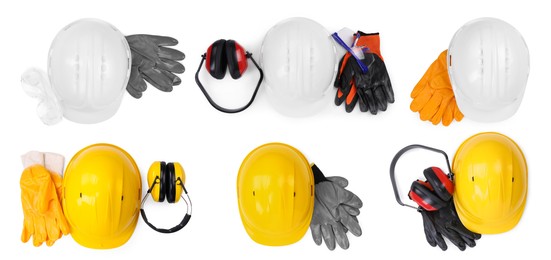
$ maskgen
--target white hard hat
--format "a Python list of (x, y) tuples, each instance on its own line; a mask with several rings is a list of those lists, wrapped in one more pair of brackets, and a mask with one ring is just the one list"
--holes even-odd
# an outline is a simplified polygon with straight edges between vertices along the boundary
[(458, 107), (465, 116), (476, 121), (491, 122), (504, 120), (512, 116), (517, 110), (523, 98), (529, 73), (529, 54), (527, 46), (521, 34), (511, 25), (501, 20), (493, 18), (481, 18), (469, 22), (463, 26), (455, 33), (448, 50), (448, 70)]
[(80, 123), (97, 123), (108, 119), (116, 113), (120, 105), (129, 78), (131, 66), (131, 51), (123, 34), (113, 26), (106, 22), (96, 19), (81, 19), (70, 24), (59, 32), (51, 45), (48, 60), (48, 74), (52, 88), (61, 106), (64, 117), (72, 121)]
[(312, 20), (298, 17), (283, 20), (270, 29), (263, 40), (261, 52), (261, 62), (267, 87), (268, 98), (277, 111), (290, 116), (304, 116), (311, 115), (317, 112), (329, 103), (326, 95), (332, 85), (337, 70), (336, 49), (329, 33), (323, 26)]

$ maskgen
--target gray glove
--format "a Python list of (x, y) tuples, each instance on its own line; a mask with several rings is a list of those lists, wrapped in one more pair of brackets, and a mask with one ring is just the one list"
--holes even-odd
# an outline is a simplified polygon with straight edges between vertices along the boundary
[(357, 217), (363, 204), (359, 197), (353, 193), (345, 189), (349, 182), (343, 177), (325, 177), (316, 165), (312, 165), (312, 169), (314, 173), (315, 184), (315, 198), (314, 211), (310, 225), (312, 236), (316, 244), (321, 246), (322, 238), (329, 250), (334, 250), (337, 244), (343, 249), (347, 249), (350, 245), (346, 234), (349, 230), (354, 236), (361, 236), (362, 232)]
[(132, 54), (132, 65), (130, 78), (127, 87), (129, 94), (135, 98), (140, 98), (142, 94), (147, 88), (146, 81), (161, 91), (168, 92), (172, 91), (173, 87), (181, 83), (181, 79), (173, 73), (182, 74), (185, 70), (184, 66), (178, 62), (184, 59), (185, 54), (175, 49), (164, 47), (167, 46), (174, 46), (178, 44), (177, 40), (170, 37), (139, 34), (126, 36), (126, 39), (130, 47)]

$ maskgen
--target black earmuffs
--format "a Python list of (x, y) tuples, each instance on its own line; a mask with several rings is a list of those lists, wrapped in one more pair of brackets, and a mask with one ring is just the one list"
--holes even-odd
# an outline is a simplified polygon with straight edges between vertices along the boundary
[[(165, 163), (164, 161), (155, 161), (150, 167), (148, 173), (148, 189), (147, 193), (142, 201), (141, 209), (140, 209), (143, 220), (153, 229), (162, 233), (173, 233), (183, 228), (189, 221), (191, 217), (191, 201), (184, 185), (185, 181), (185, 173), (182, 166), (176, 162)], [(180, 198), (184, 198), (184, 200), (188, 206), (187, 213), (178, 225), (169, 229), (158, 228), (151, 224), (148, 220), (143, 206), (150, 193), (154, 201), (158, 202), (162, 202), (166, 199), (168, 203), (174, 203), (178, 202)]]

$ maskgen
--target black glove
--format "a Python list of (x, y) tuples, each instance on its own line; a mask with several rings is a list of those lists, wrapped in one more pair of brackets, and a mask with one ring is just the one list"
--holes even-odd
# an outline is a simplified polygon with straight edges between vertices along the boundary
[(359, 102), (361, 111), (365, 113), (368, 109), (374, 116), (379, 111), (386, 111), (388, 103), (394, 103), (394, 95), (389, 76), (384, 63), (378, 55), (373, 53), (364, 53), (365, 57), (362, 61), (367, 64), (369, 69), (367, 73), (367, 77), (360, 77), (361, 81), (356, 81), (356, 85), (358, 89)]
[(481, 238), (480, 234), (469, 231), (461, 222), (457, 214), (453, 200), (449, 200), (447, 205), (436, 211), (426, 211), (420, 207), (418, 210), (422, 215), (424, 228), (427, 241), (434, 248), (437, 244), (443, 251), (447, 250), (447, 246), (443, 238), (444, 237), (448, 238), (450, 241), (462, 251), (466, 250), (466, 246), (473, 247), (477, 245), (475, 241)]
[(364, 58), (360, 61), (367, 66), (368, 70), (364, 73), (357, 61), (349, 52), (342, 58), (339, 64), (339, 69), (335, 84), (338, 89), (335, 100), (335, 104), (339, 105), (346, 100), (345, 109), (348, 113), (352, 111), (357, 101), (359, 101), (360, 111), (365, 112), (369, 111), (373, 114), (377, 114), (378, 111), (386, 111), (388, 103), (394, 103), (394, 94), (387, 70), (380, 53), (379, 33), (367, 34), (359, 31), (356, 35), (356, 46), (364, 49)]
[(173, 73), (182, 74), (185, 70), (184, 66), (178, 62), (185, 58), (185, 54), (175, 49), (164, 47), (167, 46), (174, 46), (178, 44), (177, 40), (170, 37), (140, 34), (125, 36), (130, 47), (132, 54), (132, 66), (130, 78), (127, 87), (127, 91), (135, 98), (140, 98), (142, 94), (147, 88), (146, 81), (161, 91), (168, 92), (172, 91), (173, 87), (181, 83), (181, 79)]

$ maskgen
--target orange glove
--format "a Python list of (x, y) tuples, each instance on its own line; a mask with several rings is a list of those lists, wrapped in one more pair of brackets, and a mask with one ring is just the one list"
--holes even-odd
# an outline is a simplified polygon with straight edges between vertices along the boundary
[(53, 172), (49, 172), (42, 164), (34, 164), (23, 171), (20, 181), (22, 206), (24, 214), (24, 223), (21, 240), (26, 243), (33, 235), (33, 242), (34, 246), (40, 246), (44, 241), (49, 246), (53, 245), (56, 240), (60, 238), (63, 234), (68, 234), (70, 229), (62, 210), (58, 193), (61, 194), (61, 189), (62, 179), (60, 175)]
[(458, 122), (463, 119), (463, 115), (457, 106), (447, 69), (447, 50), (444, 50), (432, 64), (412, 91), (411, 96), (413, 99), (409, 108), (414, 112), (419, 112), (421, 120), (425, 121), (430, 120), (435, 126), (441, 122), (445, 126), (450, 125), (454, 118)]

